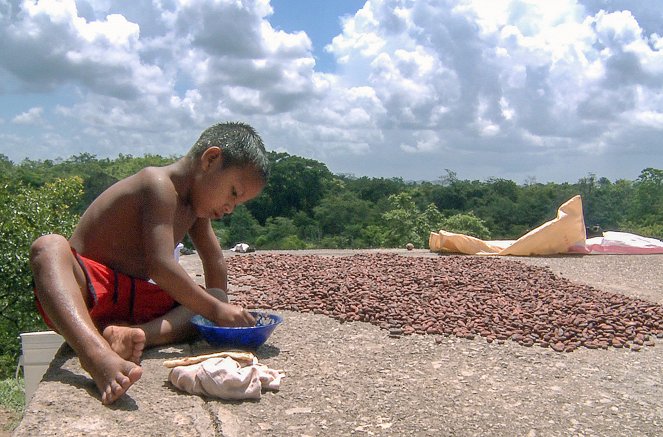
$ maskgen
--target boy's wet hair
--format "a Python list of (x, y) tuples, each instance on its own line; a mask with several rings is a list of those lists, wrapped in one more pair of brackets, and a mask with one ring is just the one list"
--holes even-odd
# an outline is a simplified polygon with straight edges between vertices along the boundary
[(223, 162), (223, 167), (237, 166), (242, 167), (248, 165), (253, 165), (266, 182), (269, 175), (270, 167), (263, 141), (253, 127), (245, 123), (237, 122), (226, 122), (217, 124), (205, 129), (186, 155), (193, 159), (198, 158), (210, 147), (218, 147), (222, 150)]

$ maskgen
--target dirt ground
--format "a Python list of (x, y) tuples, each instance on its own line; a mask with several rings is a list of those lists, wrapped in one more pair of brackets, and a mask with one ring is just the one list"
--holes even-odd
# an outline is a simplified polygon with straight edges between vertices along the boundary
[(0, 437), (11, 437), (11, 428), (17, 424), (17, 420), (19, 415), (13, 412), (0, 407)]
[[(266, 392), (258, 402), (231, 402), (186, 396), (169, 385), (162, 361), (174, 354), (192, 355), (209, 351), (204, 342), (147, 351), (144, 360), (145, 375), (113, 409), (91, 401), (84, 391), (94, 391), (71, 358), (64, 357), (38, 393), (16, 435), (27, 436), (40, 429), (42, 435), (60, 435), (65, 426), (69, 435), (151, 435), (159, 429), (162, 435), (239, 436), (486, 436), (658, 436), (663, 425), (663, 343), (636, 351), (628, 349), (580, 349), (567, 353), (540, 347), (525, 347), (511, 341), (489, 343), (483, 338), (468, 339), (430, 335), (411, 335), (394, 338), (377, 326), (361, 322), (343, 322), (324, 316), (282, 310), (285, 321), (258, 351), (260, 361), (287, 374), (279, 392)], [(512, 258), (517, 261), (550, 268), (557, 275), (604, 290), (663, 304), (663, 256), (592, 256)], [(200, 261), (195, 255), (182, 257), (181, 262), (196, 280), (202, 281)], [(330, 256), (350, 255), (357, 251), (300, 251), (296, 252), (270, 252)], [(441, 256), (425, 251), (393, 250), (404, 256), (436, 257)], [(89, 416), (86, 421), (74, 419), (72, 411), (80, 410)], [(63, 402), (56, 404), (51, 401), (57, 394)], [(251, 256), (230, 252), (226, 256)]]

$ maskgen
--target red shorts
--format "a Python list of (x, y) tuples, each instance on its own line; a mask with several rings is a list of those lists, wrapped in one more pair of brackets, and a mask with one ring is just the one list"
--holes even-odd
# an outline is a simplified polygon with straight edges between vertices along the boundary
[[(91, 304), (88, 309), (91, 316), (96, 325), (101, 328), (114, 323), (142, 324), (163, 315), (179, 304), (166, 292), (154, 283), (131, 277), (116, 271), (100, 263), (80, 255), (72, 248), (72, 252), (77, 259), (85, 275), (87, 291), (91, 299)], [(38, 309), (44, 320), (49, 327), (54, 329), (53, 324), (45, 313), (37, 297), (36, 301)]]

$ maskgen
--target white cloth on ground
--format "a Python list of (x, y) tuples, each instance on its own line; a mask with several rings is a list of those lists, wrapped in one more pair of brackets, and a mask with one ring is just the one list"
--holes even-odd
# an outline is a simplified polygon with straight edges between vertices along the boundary
[(201, 395), (229, 400), (254, 399), (260, 399), (263, 389), (270, 390), (278, 390), (282, 379), (284, 375), (280, 372), (257, 362), (243, 367), (240, 363), (229, 357), (223, 358), (211, 358), (196, 364), (175, 367), (171, 371), (169, 377), (170, 382), (176, 387), (191, 394)]
[(234, 247), (230, 249), (230, 251), (242, 253), (245, 253), (249, 251), (250, 247), (248, 244), (244, 243), (239, 243), (234, 246)]
[(570, 248), (569, 252), (573, 253), (588, 254), (663, 254), (663, 241), (657, 239), (646, 237), (624, 232), (606, 231), (602, 237), (595, 237), (587, 239), (584, 244), (578, 244)]

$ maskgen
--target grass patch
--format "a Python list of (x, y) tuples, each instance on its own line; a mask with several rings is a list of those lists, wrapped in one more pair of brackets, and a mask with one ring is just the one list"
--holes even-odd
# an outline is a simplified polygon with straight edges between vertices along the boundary
[(0, 407), (3, 411), (2, 417), (7, 421), (1, 425), (4, 430), (13, 430), (21, 420), (25, 404), (24, 383), (23, 378), (9, 378), (0, 381)]
[(0, 405), (8, 410), (16, 412), (21, 412), (25, 405), (24, 382), (23, 378), (8, 378), (10, 379), (0, 380)]

